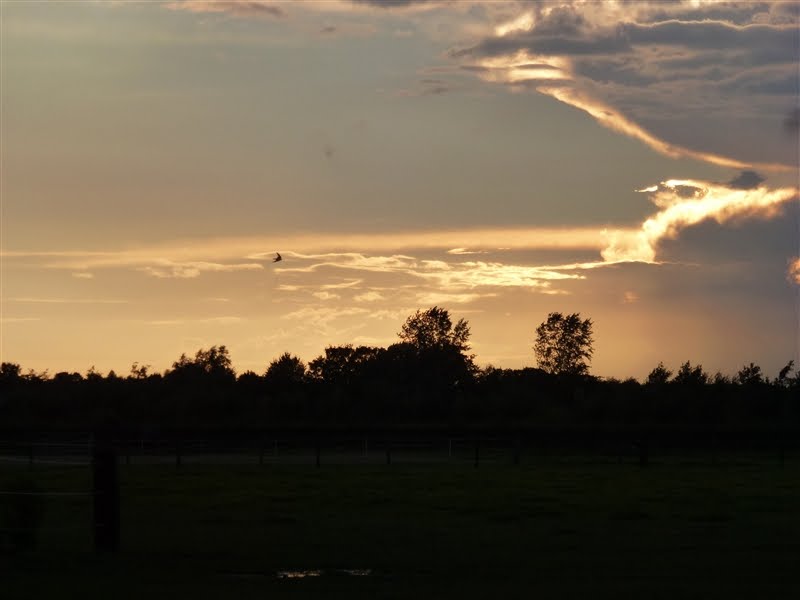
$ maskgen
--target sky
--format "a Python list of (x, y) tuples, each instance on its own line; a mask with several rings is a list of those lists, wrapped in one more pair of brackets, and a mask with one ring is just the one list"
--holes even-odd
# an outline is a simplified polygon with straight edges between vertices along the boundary
[(800, 365), (800, 215), (798, 161), (800, 10), (795, 3), (682, 1), (664, 2), (357, 0), (306, 1), (22, 2), (0, 1), (0, 358), (33, 370), (127, 373), (134, 361), (164, 371), (182, 354), (224, 343), (238, 372), (264, 372), (270, 361), (287, 351), (309, 362), (331, 344), (390, 345), (411, 313), (438, 305), (469, 321), (477, 364), (508, 368), (534, 366), (534, 331), (550, 312), (577, 313), (594, 321), (595, 351), (590, 372), (602, 377), (643, 377), (661, 361), (674, 370), (686, 360), (729, 375), (753, 361), (773, 377), (791, 359)]

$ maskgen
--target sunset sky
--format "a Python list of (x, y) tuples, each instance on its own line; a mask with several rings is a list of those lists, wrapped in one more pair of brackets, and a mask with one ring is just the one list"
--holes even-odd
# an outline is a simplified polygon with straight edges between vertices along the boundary
[(673, 370), (687, 360), (731, 375), (751, 360), (773, 377), (791, 358), (800, 364), (800, 217), (798, 155), (800, 9), (796, 3), (731, 2), (531, 2), (406, 0), (97, 2), (1, 2), (2, 359), (33, 369), (127, 372), (134, 361), (163, 370), (181, 355), (215, 344), (227, 344), (236, 369), (261, 371), (285, 350), (310, 361), (331, 344), (391, 345), (408, 314), (439, 304), (470, 323), (477, 364), (513, 368), (534, 365), (534, 329), (553, 311), (580, 313), (595, 320), (594, 375), (643, 378), (660, 360)]

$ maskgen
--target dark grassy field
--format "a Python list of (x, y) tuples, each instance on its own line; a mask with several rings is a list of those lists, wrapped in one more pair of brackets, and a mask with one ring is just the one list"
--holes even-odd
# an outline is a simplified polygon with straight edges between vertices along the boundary
[[(648, 467), (576, 461), (472, 467), (466, 464), (297, 466), (122, 466), (122, 550), (117, 556), (97, 556), (92, 551), (90, 497), (48, 496), (37, 550), (15, 557), (1, 557), (2, 598), (206, 598), (435, 597), (442, 598), (517, 597), (600, 598), (800, 598), (800, 465), (790, 461), (783, 468), (774, 461), (727, 462), (723, 464), (653, 464)], [(88, 468), (4, 467), (0, 482), (25, 475), (48, 491), (89, 490), (91, 474)], [(277, 571), (323, 570), (322, 576), (279, 580)], [(347, 575), (340, 569), (370, 569), (368, 576)]]

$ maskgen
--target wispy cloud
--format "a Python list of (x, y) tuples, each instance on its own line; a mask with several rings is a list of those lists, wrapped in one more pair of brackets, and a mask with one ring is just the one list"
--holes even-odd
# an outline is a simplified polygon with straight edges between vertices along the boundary
[(171, 10), (199, 13), (228, 13), (235, 16), (248, 17), (268, 17), (281, 18), (286, 17), (287, 13), (281, 5), (273, 0), (176, 0), (166, 3), (165, 7)]
[(371, 290), (360, 294), (353, 297), (353, 300), (357, 302), (376, 302), (384, 300), (385, 298), (383, 295), (376, 291)]
[(787, 272), (787, 277), (789, 281), (794, 283), (800, 285), (800, 256), (790, 261), (789, 266)]
[(322, 290), (324, 291), (313, 292), (315, 293), (311, 294), (318, 299), (323, 301), (340, 299), (341, 295)]
[(435, 292), (425, 292), (417, 295), (417, 302), (422, 306), (440, 305), (461, 304), (470, 303), (483, 298), (496, 297), (497, 293), (481, 293), (471, 292), (457, 293)]
[(4, 300), (6, 302), (24, 303), (45, 304), (124, 304), (129, 302), (128, 300), (120, 299), (88, 298), (66, 298), (44, 297), (12, 297)]
[(778, 213), (784, 204), (798, 198), (798, 190), (794, 188), (769, 189), (764, 186), (748, 189), (739, 189), (703, 181), (691, 180), (670, 180), (641, 191), (651, 193), (651, 201), (662, 210), (643, 222), (640, 230), (632, 234), (628, 232), (609, 232), (609, 246), (601, 252), (604, 260), (609, 262), (630, 261), (653, 262), (656, 258), (658, 245), (661, 240), (674, 238), (683, 229), (707, 220), (724, 223), (736, 218), (768, 218)]
[(6, 324), (21, 323), (25, 323), (39, 321), (42, 319), (38, 317), (0, 317), (0, 323)]
[(284, 256), (311, 257), (314, 253), (347, 252), (395, 252), (407, 250), (431, 250), (467, 247), (476, 250), (495, 250), (501, 248), (509, 250), (601, 250), (604, 246), (602, 229), (595, 227), (513, 227), (499, 228), (473, 228), (420, 231), (364, 233), (352, 232), (330, 233), (326, 232), (287, 234), (268, 237), (253, 237), (190, 239), (114, 251), (82, 251), (78, 250), (48, 251), (1, 249), (0, 256), (8, 260), (35, 259), (48, 268), (79, 270), (128, 267), (151, 267), (154, 275), (169, 276), (174, 270), (178, 273), (236, 270), (262, 269), (264, 265), (254, 262), (230, 265), (226, 261), (271, 261), (276, 248), (280, 248)]
[[(774, 171), (795, 169), (792, 155), (785, 147), (776, 160), (750, 160), (755, 156), (764, 156), (766, 144), (742, 143), (732, 149), (729, 137), (713, 134), (706, 125), (711, 119), (735, 127), (744, 119), (762, 122), (760, 134), (771, 140), (777, 136), (774, 115), (797, 103), (798, 10), (788, 3), (679, 1), (673, 2), (586, 2), (579, 0), (522, 4), (480, 40), (450, 51), (463, 68), (489, 81), (505, 84), (515, 89), (529, 88), (586, 112), (603, 126), (640, 141), (666, 157), (682, 157), (734, 168), (754, 167)], [(670, 123), (687, 121), (699, 124), (678, 136)], [(651, 127), (642, 125), (650, 119)]]
[(566, 87), (557, 87), (539, 86), (537, 91), (584, 111), (593, 117), (602, 125), (612, 130), (645, 143), (649, 147), (659, 153), (672, 158), (689, 158), (708, 163), (725, 167), (744, 169), (750, 167), (768, 171), (792, 171), (792, 166), (776, 163), (757, 163), (743, 161), (708, 152), (701, 152), (664, 141), (608, 105), (596, 100), (577, 90)]
[(256, 263), (225, 264), (199, 261), (179, 263), (164, 259), (160, 259), (157, 265), (151, 265), (140, 267), (139, 270), (151, 276), (158, 278), (176, 278), (183, 279), (199, 277), (202, 273), (209, 272), (215, 272), (213, 273), (244, 271), (263, 270), (263, 265)]
[(181, 318), (175, 319), (160, 319), (147, 321), (147, 324), (158, 326), (171, 326), (194, 325), (206, 325), (210, 324), (217, 325), (233, 325), (242, 323), (247, 320), (238, 316), (217, 316), (211, 317), (192, 319), (185, 319)]

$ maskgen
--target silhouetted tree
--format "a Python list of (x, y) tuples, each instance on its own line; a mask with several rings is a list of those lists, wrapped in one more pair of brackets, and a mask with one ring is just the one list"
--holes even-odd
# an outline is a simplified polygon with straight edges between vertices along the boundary
[(141, 365), (137, 362), (134, 362), (131, 367), (129, 376), (128, 377), (129, 379), (142, 380), (147, 379), (149, 373), (150, 365)]
[(453, 326), (448, 310), (435, 306), (425, 311), (416, 310), (415, 314), (408, 317), (399, 334), (401, 341), (421, 350), (450, 347), (455, 349), (464, 354), (471, 349), (468, 343), (471, 333), (468, 323), (465, 319), (461, 319)]
[(376, 359), (385, 349), (363, 346), (354, 347), (350, 344), (342, 346), (330, 346), (325, 349), (325, 354), (316, 358), (309, 363), (309, 375), (316, 380), (335, 385), (350, 385), (364, 376), (364, 372), (368, 365)]
[(78, 383), (83, 381), (83, 378), (81, 374), (77, 372), (70, 373), (68, 372), (59, 372), (54, 375), (53, 380), (54, 383), (60, 385), (73, 384)]
[[(775, 382), (782, 387), (785, 387), (791, 380), (790, 375), (793, 369), (794, 365), (794, 361), (790, 360), (780, 371), (778, 376)], [(800, 371), (797, 376), (800, 377)]]
[(663, 362), (659, 362), (658, 366), (650, 372), (646, 380), (646, 384), (651, 385), (663, 385), (667, 383), (672, 375), (672, 372), (664, 366)]
[(264, 377), (265, 381), (269, 384), (278, 387), (283, 387), (301, 384), (304, 380), (306, 376), (306, 366), (303, 361), (287, 352), (286, 352), (269, 364)]
[(720, 386), (728, 385), (732, 383), (731, 378), (722, 373), (718, 371), (710, 378), (711, 383)]
[(100, 382), (103, 378), (101, 373), (97, 370), (93, 364), (87, 371), (85, 378), (87, 382), (94, 383)]
[(557, 312), (549, 314), (547, 320), (536, 329), (537, 338), (533, 348), (539, 367), (547, 373), (559, 375), (584, 375), (588, 373), (588, 367), (586, 360), (590, 361), (593, 354), (593, 324), (591, 319), (581, 319), (579, 312), (565, 316)]
[(749, 365), (744, 366), (739, 370), (734, 379), (735, 382), (741, 385), (758, 385), (764, 383), (763, 373), (760, 367), (751, 362)]
[(192, 360), (185, 353), (172, 365), (172, 369), (166, 373), (166, 378), (173, 381), (192, 382), (196, 383), (205, 382), (219, 384), (229, 384), (235, 382), (235, 373), (233, 369), (228, 349), (223, 345), (213, 346), (207, 350), (203, 349), (198, 350)]
[(690, 361), (686, 361), (679, 369), (673, 381), (677, 384), (686, 385), (703, 385), (707, 383), (709, 379), (708, 374), (703, 370), (702, 365), (691, 366)]

